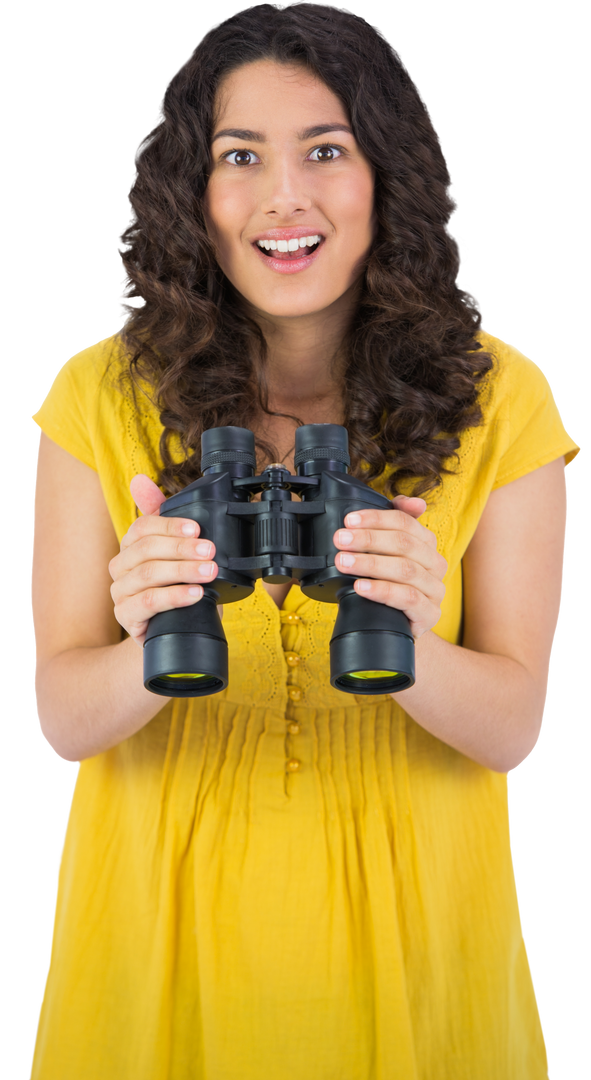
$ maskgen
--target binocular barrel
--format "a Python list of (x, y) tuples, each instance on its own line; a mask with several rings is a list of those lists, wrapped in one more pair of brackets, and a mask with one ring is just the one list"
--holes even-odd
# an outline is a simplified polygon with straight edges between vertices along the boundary
[[(162, 504), (160, 516), (180, 516), (199, 522), (201, 536), (215, 543), (218, 574), (195, 605), (158, 614), (150, 620), (144, 646), (144, 684), (151, 692), (171, 697), (193, 697), (216, 693), (229, 685), (227, 644), (216, 606), (241, 600), (252, 593), (257, 576), (272, 584), (296, 578), (304, 594), (314, 599), (340, 605), (330, 646), (331, 684), (342, 691), (360, 695), (393, 693), (414, 684), (414, 643), (407, 618), (401, 611), (371, 601), (355, 593), (352, 577), (341, 573), (333, 563), (337, 552), (332, 539), (349, 512), (373, 507), (391, 509), (391, 501), (347, 473), (349, 462), (347, 429), (338, 425), (305, 425), (296, 430), (295, 476), (280, 464), (271, 464), (257, 477), (254, 434), (247, 429), (235, 427), (212, 428), (202, 434), (201, 478)], [(300, 496), (302, 501), (292, 501), (292, 492)], [(261, 501), (250, 501), (259, 492)]]

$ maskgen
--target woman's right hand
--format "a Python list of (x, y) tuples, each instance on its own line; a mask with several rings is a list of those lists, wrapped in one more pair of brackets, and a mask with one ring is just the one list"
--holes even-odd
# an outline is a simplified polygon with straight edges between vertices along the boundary
[(154, 482), (146, 475), (140, 474), (131, 481), (130, 490), (142, 515), (136, 520), (122, 539), (120, 553), (109, 562), (109, 571), (113, 581), (111, 591), (116, 619), (138, 645), (143, 646), (149, 620), (159, 612), (188, 606), (197, 602), (203, 595), (202, 585), (214, 580), (219, 569), (213, 560), (216, 548), (212, 542), (199, 539), (199, 525), (190, 519), (159, 517), (159, 509), (165, 497)]

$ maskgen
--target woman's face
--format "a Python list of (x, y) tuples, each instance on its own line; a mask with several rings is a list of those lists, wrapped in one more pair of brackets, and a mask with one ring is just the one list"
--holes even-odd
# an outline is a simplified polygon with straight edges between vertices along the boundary
[(343, 104), (324, 83), (301, 67), (264, 60), (245, 65), (230, 74), (221, 85), (211, 151), (212, 166), (205, 198), (207, 229), (216, 246), (219, 265), (235, 287), (257, 310), (276, 317), (295, 317), (321, 312), (341, 298), (357, 281), (374, 236), (374, 172), (355, 141)]

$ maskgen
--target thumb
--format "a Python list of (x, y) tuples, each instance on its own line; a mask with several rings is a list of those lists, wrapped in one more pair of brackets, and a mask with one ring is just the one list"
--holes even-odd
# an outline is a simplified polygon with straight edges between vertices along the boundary
[(165, 501), (165, 497), (154, 482), (146, 474), (138, 474), (132, 480), (130, 484), (130, 490), (133, 498), (137, 506), (143, 515), (158, 515), (160, 506)]
[(402, 495), (398, 495), (392, 501), (393, 507), (402, 511), (417, 519), (424, 513), (427, 507), (426, 501), (419, 497), (409, 497)]

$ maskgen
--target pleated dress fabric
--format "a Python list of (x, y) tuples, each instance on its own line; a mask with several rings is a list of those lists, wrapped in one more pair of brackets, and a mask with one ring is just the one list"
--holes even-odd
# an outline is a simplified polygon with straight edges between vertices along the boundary
[[(509, 843), (506, 777), (478, 765), (423, 730), (391, 697), (355, 697), (330, 688), (328, 647), (337, 607), (308, 600), (294, 585), (280, 611), (259, 583), (251, 596), (223, 611), (230, 658), (230, 686), (215, 697), (173, 701), (132, 738), (80, 765), (61, 868), (52, 958), (37, 1039), (32, 1080), (436, 1080), (545, 1080), (545, 1052), (519, 919)], [(463, 435), (456, 473), (431, 497), (423, 522), (434, 530), (449, 565), (439, 635), (453, 643), (462, 640), (462, 560), (491, 490), (577, 449), (563, 427), (546, 381), (535, 364), (494, 338), (482, 334), (483, 345), (495, 355), (495, 367), (482, 392), (485, 423)], [(130, 388), (124, 351), (117, 336), (78, 355), (63, 368), (36, 419), (49, 437), (97, 472), (119, 538), (137, 516), (128, 485), (138, 471), (158, 478), (160, 419), (147, 391)]]

